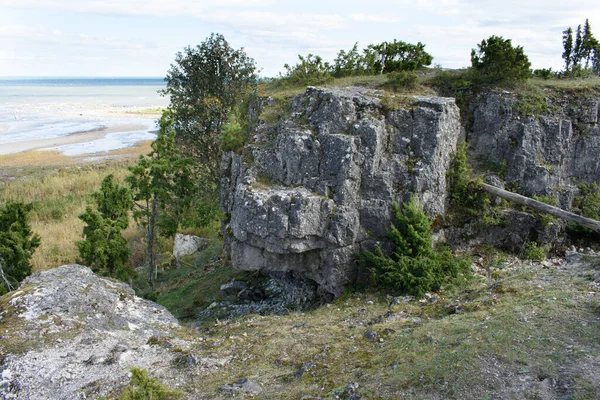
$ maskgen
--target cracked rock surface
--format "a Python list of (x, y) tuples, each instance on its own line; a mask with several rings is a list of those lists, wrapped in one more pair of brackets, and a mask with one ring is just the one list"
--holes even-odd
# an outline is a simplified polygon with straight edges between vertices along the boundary
[[(241, 154), (224, 153), (222, 164), (221, 203), (228, 221), (223, 230), (233, 265), (239, 269), (298, 273), (317, 282), (321, 291), (339, 295), (344, 285), (352, 281), (356, 274), (354, 254), (384, 236), (391, 220), (392, 202), (403, 203), (415, 195), (431, 217), (445, 213), (447, 192), (445, 175), (461, 132), (459, 112), (454, 99), (437, 97), (416, 97), (411, 103), (390, 111), (381, 105), (381, 92), (362, 88), (310, 88), (294, 98), (288, 106), (288, 114), (272, 125), (260, 119), (261, 108), (250, 113), (256, 117), (253, 138)], [(263, 101), (260, 106), (269, 108), (269, 101)]]

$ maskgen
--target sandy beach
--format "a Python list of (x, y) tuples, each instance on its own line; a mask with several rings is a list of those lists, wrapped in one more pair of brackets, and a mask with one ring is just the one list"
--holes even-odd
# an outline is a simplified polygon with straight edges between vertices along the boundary
[(138, 131), (146, 129), (147, 125), (131, 124), (118, 124), (102, 129), (84, 132), (78, 132), (65, 136), (43, 139), (32, 140), (9, 143), (5, 143), (0, 146), (0, 155), (6, 155), (30, 151), (45, 150), (54, 149), (61, 146), (84, 143), (88, 143), (103, 138), (110, 133)]
[(99, 155), (122, 149), (136, 147), (139, 143), (155, 139), (156, 123), (162, 110), (169, 102), (168, 98), (159, 96), (157, 90), (162, 89), (162, 79), (116, 79), (44, 79), (19, 81), (11, 80), (0, 81), (0, 157), (27, 152), (51, 150), (66, 156)]

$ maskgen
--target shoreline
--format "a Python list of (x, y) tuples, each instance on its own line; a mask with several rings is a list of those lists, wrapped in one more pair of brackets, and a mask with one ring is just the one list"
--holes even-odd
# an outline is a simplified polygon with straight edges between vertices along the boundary
[(90, 131), (76, 132), (69, 135), (50, 138), (22, 141), (2, 144), (0, 148), (0, 155), (10, 155), (33, 151), (41, 151), (56, 150), (55, 147), (77, 144), (86, 143), (101, 139), (112, 133), (129, 132), (138, 131), (147, 129), (147, 125), (137, 124), (119, 124), (107, 127)]

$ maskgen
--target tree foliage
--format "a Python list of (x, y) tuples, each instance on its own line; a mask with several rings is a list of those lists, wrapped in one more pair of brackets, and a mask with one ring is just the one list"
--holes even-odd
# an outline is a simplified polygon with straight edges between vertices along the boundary
[(360, 75), (364, 74), (367, 68), (365, 58), (358, 50), (358, 43), (357, 41), (349, 51), (340, 50), (337, 55), (332, 66), (331, 73), (334, 77), (338, 78), (342, 77)]
[(132, 195), (129, 189), (116, 183), (112, 174), (103, 180), (99, 191), (92, 195), (96, 208), (88, 205), (85, 211), (78, 217), (86, 224), (82, 231), (85, 239), (76, 243), (79, 250), (79, 262), (86, 265), (99, 275), (110, 276), (126, 282), (134, 275), (134, 271), (128, 263), (130, 252), (127, 242), (120, 233), (129, 226), (129, 213), (133, 205)]
[(0, 207), (0, 295), (16, 288), (20, 282), (32, 272), (32, 267), (29, 260), (40, 243), (39, 236), (32, 233), (28, 220), (28, 214), (32, 209), (32, 205), (18, 202), (10, 202)]
[(255, 87), (257, 82), (256, 69), (254, 60), (246, 55), (243, 49), (234, 50), (221, 34), (211, 34), (204, 42), (195, 47), (188, 47), (178, 53), (165, 78), (168, 87), (161, 94), (170, 96), (170, 109), (172, 113), (173, 128), (178, 141), (187, 154), (200, 163), (214, 182), (218, 182), (221, 151), (221, 138), (224, 125), (229, 121), (232, 110), (241, 102), (245, 95)]
[(600, 43), (593, 35), (589, 19), (586, 19), (583, 28), (579, 24), (575, 32), (575, 37), (573, 40), (573, 31), (571, 27), (563, 32), (563, 47), (564, 51), (562, 56), (565, 61), (565, 68), (564, 73), (568, 76), (585, 76), (591, 72), (600, 76)]
[(570, 70), (572, 64), (573, 50), (573, 32), (571, 26), (567, 30), (563, 31), (563, 47), (564, 51), (563, 52), (562, 57), (565, 61), (565, 70), (568, 71)]
[(511, 40), (496, 36), (491, 36), (486, 40), (484, 39), (478, 46), (477, 50), (473, 49), (471, 53), (471, 58), (472, 66), (478, 73), (481, 79), (487, 83), (512, 83), (525, 80), (531, 76), (530, 68), (531, 64), (526, 54), (521, 46), (513, 47)]
[(393, 204), (393, 213), (394, 221), (388, 233), (388, 238), (393, 246), (393, 251), (389, 256), (384, 253), (379, 246), (375, 247), (374, 251), (361, 253), (358, 257), (359, 264), (371, 269), (374, 283), (397, 292), (421, 296), (426, 292), (439, 290), (443, 284), (451, 282), (469, 274), (469, 263), (465, 260), (455, 258), (448, 249), (434, 250), (432, 246), (431, 235), (431, 223), (419, 205), (413, 200), (400, 206)]
[(326, 62), (318, 55), (309, 54), (305, 57), (299, 55), (299, 62), (294, 66), (285, 65), (286, 72), (280, 78), (280, 83), (295, 85), (314, 85), (327, 83), (335, 77), (337, 78), (360, 75), (370, 75), (404, 71), (411, 71), (431, 64), (433, 57), (424, 50), (425, 45), (419, 42), (415, 45), (394, 39), (393, 41), (370, 45), (366, 48), (359, 51), (357, 42), (349, 51), (340, 50), (332, 64)]
[(180, 223), (180, 216), (189, 206), (195, 196), (197, 185), (193, 179), (192, 167), (193, 163), (191, 158), (182, 157), (175, 145), (175, 132), (171, 127), (172, 122), (169, 113), (164, 113), (160, 121), (160, 128), (157, 138), (152, 144), (152, 151), (146, 156), (140, 156), (138, 164), (129, 168), (131, 173), (126, 179), (132, 188), (136, 205), (133, 212), (134, 219), (143, 227), (146, 240), (146, 259), (148, 271), (148, 279), (151, 286), (156, 274), (155, 242), (158, 234), (169, 237), (174, 236)]
[(331, 69), (329, 63), (323, 61), (323, 59), (317, 55), (309, 54), (305, 57), (298, 55), (299, 61), (294, 67), (287, 64), (283, 65), (286, 71), (284, 75), (281, 77), (284, 82), (293, 85), (317, 85), (326, 83), (332, 80)]
[(365, 51), (365, 57), (368, 61), (368, 67), (370, 71), (382, 74), (397, 71), (405, 71), (403, 70), (413, 71), (424, 66), (430, 65), (433, 59), (431, 55), (424, 50), (425, 44), (419, 42), (415, 45), (394, 39), (393, 42), (384, 42), (374, 45), (369, 45)]

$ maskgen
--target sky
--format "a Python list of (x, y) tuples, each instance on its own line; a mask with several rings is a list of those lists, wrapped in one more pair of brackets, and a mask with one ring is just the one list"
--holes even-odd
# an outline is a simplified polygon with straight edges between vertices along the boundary
[(165, 75), (177, 52), (185, 47), (199, 44), (213, 32), (223, 34), (233, 48), (243, 48), (256, 62), (262, 76), (271, 77), (283, 71), (283, 64), (296, 64), (298, 54), (316, 53), (331, 62), (340, 49), (349, 50), (356, 41), (361, 49), (370, 44), (396, 39), (411, 43), (423, 42), (434, 59), (433, 63), (448, 69), (470, 66), (470, 52), (481, 40), (493, 35), (512, 39), (513, 45), (522, 45), (534, 68), (562, 69), (562, 31), (569, 27), (575, 28), (589, 18), (594, 35), (600, 39), (600, 2), (592, 0), (398, 0), (306, 0), (300, 1), (252, 0), (0, 0), (0, 76), (120, 76), (161, 77)]

